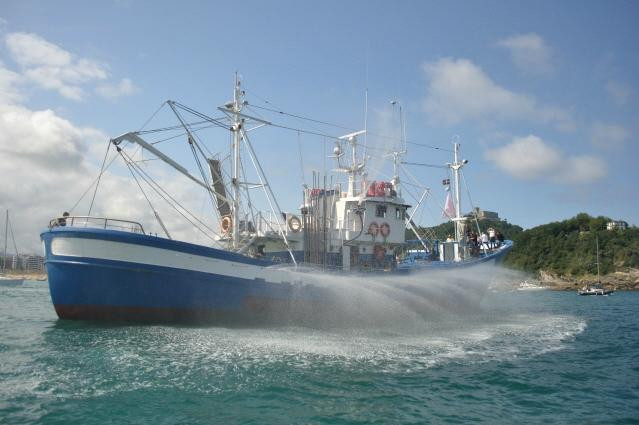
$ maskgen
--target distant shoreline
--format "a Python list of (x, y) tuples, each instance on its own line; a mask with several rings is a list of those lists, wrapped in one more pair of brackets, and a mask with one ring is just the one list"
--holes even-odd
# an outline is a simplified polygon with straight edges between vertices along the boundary
[(36, 271), (14, 270), (6, 270), (5, 275), (16, 278), (27, 280), (37, 280), (41, 281), (47, 279), (47, 275), (45, 271)]
[[(558, 276), (541, 270), (538, 277), (539, 285), (547, 288), (551, 290), (564, 291), (576, 291), (586, 285), (596, 283), (597, 279), (597, 275), (586, 275), (578, 277), (574, 277)], [(639, 269), (629, 269), (623, 272), (619, 271), (601, 276), (601, 282), (606, 289), (610, 288), (622, 291), (639, 291)]]
[[(596, 283), (597, 279), (597, 275), (588, 275), (577, 277), (558, 276), (548, 272), (541, 271), (535, 279), (538, 285), (550, 290), (559, 291), (577, 291), (586, 285)], [(611, 288), (621, 291), (639, 291), (639, 269), (630, 269), (625, 272), (616, 272), (601, 276), (601, 282), (606, 289)], [(5, 275), (13, 277), (28, 280), (32, 280), (43, 281), (47, 279), (47, 274), (43, 271), (6, 270)]]

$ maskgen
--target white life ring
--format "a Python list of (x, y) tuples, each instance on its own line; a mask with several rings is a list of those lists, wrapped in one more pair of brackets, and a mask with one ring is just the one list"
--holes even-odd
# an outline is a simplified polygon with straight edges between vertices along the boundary
[(384, 238), (389, 236), (391, 231), (389, 224), (385, 222), (380, 227), (380, 233)]
[(291, 215), (288, 220), (287, 224), (289, 228), (293, 233), (297, 233), (301, 230), (302, 226), (300, 219), (296, 216), (295, 215)]
[(371, 222), (368, 229), (368, 234), (375, 236), (377, 235), (379, 231), (379, 227), (377, 223), (375, 222)]

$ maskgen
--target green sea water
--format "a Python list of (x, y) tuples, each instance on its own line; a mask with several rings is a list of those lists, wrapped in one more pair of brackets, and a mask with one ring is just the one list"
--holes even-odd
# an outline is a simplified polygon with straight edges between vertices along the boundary
[(534, 423), (639, 423), (639, 293), (617, 293), (608, 297), (579, 297), (575, 294), (546, 291), (487, 292), (476, 311), (402, 323), (401, 315), (392, 323), (319, 328), (297, 327), (240, 328), (122, 325), (59, 321), (52, 307), (46, 282), (26, 282), (22, 287), (0, 288), (0, 424), (233, 424), (487, 423), (491, 424)]

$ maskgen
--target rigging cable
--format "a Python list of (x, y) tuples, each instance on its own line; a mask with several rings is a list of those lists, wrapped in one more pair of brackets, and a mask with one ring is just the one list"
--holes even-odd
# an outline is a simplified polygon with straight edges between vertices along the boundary
[[(203, 222), (190, 212), (157, 183), (153, 178), (140, 167), (132, 161), (130, 157), (125, 153), (131, 164), (134, 165), (134, 168), (140, 177), (161, 197), (181, 215), (188, 221), (193, 224), (189, 219), (174, 206), (177, 205), (181, 208), (197, 221), (217, 236), (219, 236), (215, 231), (210, 228)], [(167, 196), (175, 205), (171, 204), (166, 198)], [(207, 234), (200, 229), (198, 230), (202, 231), (205, 235)], [(161, 194), (163, 193), (166, 197)], [(210, 239), (214, 240), (213, 238)]]
[(117, 147), (118, 153), (120, 153), (126, 165), (135, 181), (139, 188), (149, 205), (155, 216), (155, 217), (169, 239), (173, 239), (164, 224), (159, 215), (146, 194), (139, 181), (132, 169), (130, 164), (124, 158), (120, 147)]
[(445, 165), (441, 165), (429, 164), (421, 163), (407, 162), (403, 161), (400, 163), (407, 165), (421, 166), (425, 167), (434, 168), (443, 168), (445, 169), (449, 167)]
[[(197, 154), (195, 147), (197, 148), (204, 158), (206, 158), (206, 156), (192, 135), (189, 128), (185, 122), (180, 114), (175, 107), (173, 102), (169, 102), (169, 105), (173, 111), (180, 122), (181, 122), (188, 134), (188, 143), (193, 155), (200, 173), (203, 182), (207, 182), (207, 178), (204, 171), (200, 160)], [(211, 191), (207, 191), (210, 199), (213, 210), (217, 212), (217, 202), (213, 198)]]
[[(251, 215), (253, 223), (256, 223), (254, 211), (253, 206), (250, 195), (250, 191), (243, 163), (240, 160), (239, 166), (240, 172), (242, 176), (244, 183), (244, 190), (247, 201), (247, 208)], [(246, 227), (248, 230), (248, 223), (246, 223)], [(240, 203), (240, 209), (241, 207), (241, 202)], [(240, 200), (241, 201), (241, 197)]]
[(212, 241), (217, 242), (217, 240), (205, 232), (176, 207), (176, 204), (196, 221), (216, 236), (219, 237), (219, 234), (216, 232), (182, 205), (156, 182), (146, 171), (133, 162), (123, 149), (121, 152), (125, 158), (127, 160), (133, 165), (134, 169), (147, 184), (170, 206), (190, 223), (199, 230)]
[(7, 219), (14, 247), (17, 257), (19, 254), (16, 243), (13, 229), (11, 221), (8, 219), (8, 215), (7, 214)]
[[(354, 128), (332, 123), (303, 116), (285, 112), (285, 111), (265, 107), (256, 105), (249, 105), (252, 107), (261, 109), (282, 115), (289, 116), (294, 118), (325, 125), (349, 131), (358, 131)], [(427, 148), (449, 152), (452, 152), (452, 150), (432, 145), (404, 140), (404, 143)], [(402, 141), (396, 137), (383, 135), (375, 133), (366, 133), (370, 135), (390, 140)]]
[[(86, 195), (92, 187), (96, 184), (100, 177), (98, 175), (93, 181), (87, 188), (73, 206), (69, 211), (70, 214), (78, 205)], [(114, 156), (109, 162), (105, 170), (106, 171), (114, 161), (117, 157), (118, 156)]]
[(481, 234), (481, 230), (479, 224), (477, 216), (477, 213), (474, 206), (470, 192), (467, 182), (466, 182), (464, 174), (462, 170), (460, 170), (460, 174), (461, 174), (464, 185), (466, 187), (467, 193), (469, 200), (473, 213), (473, 215), (479, 235)]
[(138, 131), (139, 132), (143, 130), (149, 123), (159, 112), (166, 104), (166, 101), (164, 101), (150, 117), (149, 117)]
[(104, 169), (106, 161), (108, 155), (111, 142), (110, 143), (110, 139), (107, 144), (107, 149), (106, 149), (102, 164), (93, 195), (90, 205), (90, 207), (87, 216), (91, 216), (92, 207), (93, 207), (95, 199), (98, 189), (101, 177), (104, 172), (105, 169)]
[[(180, 129), (184, 127), (180, 124), (181, 125), (176, 125), (154, 129), (148, 130), (141, 130), (137, 131), (137, 134), (148, 134), (161, 132)], [(191, 126), (200, 125), (207, 123), (209, 123), (209, 121), (205, 120), (201, 121), (197, 121), (189, 123), (187, 123)], [(219, 126), (216, 124), (211, 124), (207, 126), (201, 128), (206, 128), (214, 126)]]
[(186, 106), (175, 101), (166, 101), (171, 106), (176, 106), (183, 110), (203, 119), (209, 122), (222, 128), (230, 131), (231, 130), (230, 126), (226, 125), (225, 123), (218, 119), (210, 117), (189, 107)]
[(297, 133), (298, 150), (299, 154), (300, 166), (302, 185), (305, 185), (305, 173), (303, 160), (301, 142), (301, 138), (299, 130)]

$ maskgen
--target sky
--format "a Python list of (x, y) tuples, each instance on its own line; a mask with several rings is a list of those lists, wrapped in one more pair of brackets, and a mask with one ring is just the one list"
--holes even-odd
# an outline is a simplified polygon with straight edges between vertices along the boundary
[[(460, 141), (462, 157), (466, 159), (463, 211), (477, 205), (525, 228), (565, 219), (584, 212), (639, 224), (638, 146), (639, 4), (631, 1), (445, 2), (415, 1), (230, 2), (110, 1), (3, 1), (0, 10), (0, 209), (9, 209), (17, 247), (22, 252), (40, 252), (39, 234), (51, 219), (65, 211), (86, 216), (109, 138), (140, 129), (164, 101), (172, 99), (214, 117), (220, 115), (216, 108), (231, 100), (235, 73), (240, 75), (252, 113), (282, 125), (327, 135), (323, 136), (269, 127), (252, 131), (251, 140), (282, 210), (297, 211), (301, 201), (302, 184), (311, 182), (312, 171), (332, 170), (333, 137), (367, 126), (366, 144), (370, 146), (369, 179), (388, 180), (392, 171), (382, 154), (397, 147), (403, 118), (408, 149), (403, 161), (438, 164), (451, 161), (452, 140)], [(150, 231), (159, 231), (152, 210), (123, 165), (116, 160), (101, 179), (91, 214), (138, 220)], [(420, 225), (441, 223), (445, 170), (404, 165), (405, 199), (415, 205), (421, 190), (408, 184), (414, 180), (431, 188), (431, 193), (415, 217)], [(176, 199), (216, 227), (204, 193), (150, 160), (148, 167)], [(167, 206), (159, 207), (171, 232), (179, 239), (207, 242)], [(185, 140), (163, 144), (176, 158), (196, 174)], [(228, 148), (228, 131), (207, 133), (209, 147), (215, 154)], [(342, 126), (329, 126), (267, 112), (262, 106)], [(165, 107), (145, 128), (175, 124)]]

